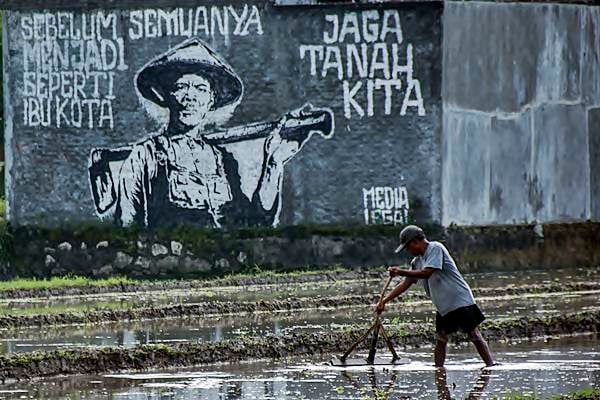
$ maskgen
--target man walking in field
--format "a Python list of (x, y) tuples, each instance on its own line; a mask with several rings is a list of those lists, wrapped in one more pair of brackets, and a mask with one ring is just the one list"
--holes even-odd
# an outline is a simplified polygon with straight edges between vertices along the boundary
[(412, 269), (408, 270), (393, 266), (388, 269), (390, 276), (404, 276), (404, 280), (384, 298), (380, 305), (375, 308), (379, 314), (384, 310), (385, 304), (396, 298), (418, 281), (422, 282), (425, 292), (431, 299), (437, 311), (436, 316), (436, 329), (437, 337), (434, 356), (436, 367), (443, 367), (445, 361), (448, 336), (460, 330), (467, 333), (487, 367), (494, 365), (491, 353), (487, 344), (477, 327), (485, 318), (475, 301), (470, 288), (458, 270), (454, 261), (443, 244), (435, 241), (428, 241), (422, 229), (413, 225), (404, 228), (400, 234), (400, 245), (395, 252), (406, 249), (414, 258), (411, 262)]

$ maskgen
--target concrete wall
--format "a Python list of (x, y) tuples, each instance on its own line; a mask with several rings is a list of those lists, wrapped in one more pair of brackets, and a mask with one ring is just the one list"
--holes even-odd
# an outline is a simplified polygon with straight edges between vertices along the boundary
[[(15, 9), (4, 13), (4, 65), (8, 217), (14, 225), (56, 225), (64, 222), (113, 221), (118, 224), (170, 225), (183, 222), (203, 226), (381, 222), (406, 223), (408, 214), (418, 221), (441, 221), (440, 175), (441, 93), (441, 3), (352, 5), (308, 7), (275, 7), (272, 1), (147, 1), (137, 9), (132, 2), (106, 2), (107, 9), (99, 9), (99, 2), (82, 2), (65, 10), (66, 2), (55, 2), (62, 12), (34, 0), (18, 2)], [(352, 50), (367, 63), (363, 76), (347, 55)], [(189, 80), (175, 86), (184, 75), (200, 76), (206, 82), (199, 86)], [(96, 23), (96, 34), (82, 41), (79, 32)], [(314, 107), (296, 111), (308, 103)]]
[[(333, 124), (319, 127), (323, 136), (311, 135), (308, 127), (292, 140), (276, 168), (265, 168), (273, 152), (262, 138), (226, 145), (223, 173), (228, 179), (212, 181), (230, 190), (206, 211), (188, 213), (194, 200), (205, 204), (207, 197), (173, 184), (171, 178), (161, 184), (148, 177), (135, 181), (158, 145), (147, 140), (168, 125), (168, 106), (155, 108), (134, 79), (144, 67), (181, 45), (191, 35), (173, 34), (154, 37), (152, 23), (162, 11), (174, 11), (169, 0), (145, 0), (133, 9), (134, 2), (102, 2), (106, 14), (116, 16), (115, 34), (107, 27), (100, 35), (124, 51), (121, 65), (103, 72), (113, 75), (112, 127), (98, 126), (103, 109), (99, 106), (91, 129), (85, 120), (80, 128), (57, 123), (56, 102), (48, 126), (37, 126), (25, 101), (44, 102), (32, 82), (22, 57), (37, 40), (26, 37), (41, 2), (32, 0), (16, 3), (5, 19), (5, 60), (7, 191), (10, 220), (15, 224), (55, 225), (62, 221), (94, 221), (101, 219), (123, 224), (132, 220), (145, 223), (150, 202), (161, 212), (157, 225), (185, 220), (204, 226), (257, 224), (358, 223), (389, 222), (405, 223), (407, 213), (418, 222), (471, 225), (600, 220), (600, 179), (595, 172), (600, 166), (600, 9), (586, 5), (473, 2), (444, 2), (442, 33), (442, 2), (290, 7), (278, 7), (266, 0), (244, 3), (223, 1), (177, 2), (185, 15), (189, 10), (216, 23), (195, 33), (242, 84), (244, 91), (226, 110), (195, 122), (202, 134), (255, 122), (265, 123), (262, 131), (271, 135), (282, 116), (309, 102), (321, 112), (331, 112)], [(347, 52), (354, 44), (359, 52), (365, 44), (370, 68), (380, 45), (382, 63), (407, 65), (407, 52), (412, 48), (412, 82), (419, 82), (423, 111), (413, 102), (402, 116), (404, 100), (418, 97), (406, 70), (398, 70), (398, 76), (386, 76), (385, 67), (375, 68), (373, 76), (359, 77), (347, 69)], [(73, 13), (75, 23), (98, 14), (98, 2), (82, 1)], [(397, 11), (402, 27), (402, 39), (390, 30), (381, 39), (381, 29), (386, 21), (391, 28)], [(145, 162), (133, 162), (129, 172), (122, 173), (123, 147)], [(163, 188), (163, 203), (140, 194), (144, 186)], [(173, 191), (180, 193), (185, 212), (172, 208)], [(150, 29), (138, 38), (135, 32), (147, 18)], [(80, 97), (93, 96), (90, 78)], [(372, 113), (369, 104), (369, 84), (374, 90)], [(335, 24), (349, 33), (343, 38), (333, 28)], [(215, 17), (227, 15), (226, 30)], [(47, 10), (41, 17), (58, 16), (56, 10)], [(107, 85), (98, 97), (108, 100)], [(396, 61), (392, 54), (393, 44), (400, 55)], [(58, 1), (56, 7), (65, 9), (68, 2)], [(352, 28), (355, 20), (359, 27), (355, 38)], [(293, 143), (303, 145), (296, 155)], [(380, 30), (376, 39), (369, 27)], [(72, 101), (66, 96), (58, 96), (58, 101)], [(73, 38), (58, 39), (61, 46)], [(335, 63), (338, 49), (342, 63)], [(409, 209), (403, 199), (407, 194)]]
[(600, 183), (598, 176), (600, 153), (600, 125), (598, 108), (600, 104), (600, 59), (598, 49), (600, 30), (600, 12), (599, 8), (580, 5), (481, 3), (447, 2), (445, 6), (444, 23), (443, 123), (442, 148), (443, 171), (442, 180), (443, 224), (483, 225), (487, 224), (584, 220), (600, 218)]

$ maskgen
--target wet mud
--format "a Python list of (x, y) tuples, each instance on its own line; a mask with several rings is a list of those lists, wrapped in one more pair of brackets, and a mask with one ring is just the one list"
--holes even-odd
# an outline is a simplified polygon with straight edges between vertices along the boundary
[[(318, 331), (356, 326), (369, 323), (372, 319), (368, 306), (353, 306), (355, 307), (296, 310), (285, 312), (236, 314), (195, 317), (169, 318), (138, 321), (124, 321), (102, 324), (65, 325), (46, 326), (42, 329), (33, 327), (2, 330), (0, 337), (0, 354), (67, 348), (122, 346), (129, 347), (146, 344), (168, 344), (197, 341), (217, 341), (245, 335), (256, 336), (266, 334), (284, 335), (297, 331)], [(479, 298), (479, 303), (488, 319), (498, 320), (523, 316), (547, 316), (579, 311), (595, 311), (600, 309), (597, 299), (600, 291), (579, 292)], [(382, 316), (385, 325), (396, 325), (408, 323), (425, 322), (432, 319), (434, 312), (431, 303), (427, 301), (391, 302)]]
[[(73, 349), (0, 356), (0, 380), (12, 379), (21, 380), (63, 374), (91, 374), (130, 370), (142, 370), (158, 368), (191, 366), (221, 362), (232, 362), (250, 359), (278, 359), (305, 354), (317, 355), (335, 354), (348, 347), (364, 332), (365, 326), (336, 330), (312, 332), (297, 332), (280, 336), (270, 335), (243, 337), (215, 342), (189, 343), (170, 346), (164, 345), (147, 345), (130, 348), (111, 347), (99, 349)], [(548, 317), (527, 317), (487, 321), (482, 326), (482, 331), (489, 341), (504, 341), (581, 333), (596, 333), (600, 331), (600, 311), (595, 311)], [(432, 323), (415, 323), (389, 327), (390, 336), (395, 345), (401, 347), (416, 347), (431, 344), (434, 338)], [(463, 335), (455, 335), (453, 342), (464, 342), (468, 339)]]

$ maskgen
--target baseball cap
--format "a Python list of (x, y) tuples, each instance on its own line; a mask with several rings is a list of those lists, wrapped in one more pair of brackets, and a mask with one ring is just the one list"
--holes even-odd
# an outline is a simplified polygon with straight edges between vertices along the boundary
[(420, 236), (425, 236), (424, 231), (419, 227), (415, 225), (409, 225), (404, 227), (400, 233), (399, 238), (400, 242), (400, 246), (395, 250), (395, 254), (401, 252), (410, 241)]

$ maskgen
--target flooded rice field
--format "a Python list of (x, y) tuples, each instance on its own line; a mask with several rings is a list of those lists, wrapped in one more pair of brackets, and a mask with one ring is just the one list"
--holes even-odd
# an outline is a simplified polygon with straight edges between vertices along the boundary
[[(367, 324), (371, 318), (368, 306), (361, 305), (336, 309), (325, 309), (285, 312), (215, 316), (204, 318), (175, 318), (93, 325), (89, 324), (85, 325), (47, 327), (42, 331), (37, 327), (1, 330), (0, 354), (64, 348), (118, 346), (131, 347), (143, 344), (159, 343), (168, 344), (195, 341), (217, 341), (241, 336), (273, 334), (279, 335), (301, 331), (321, 331), (359, 324)], [(537, 316), (558, 315), (568, 312), (591, 311), (600, 310), (599, 291), (581, 291), (583, 292), (538, 294), (523, 296), (508, 296), (477, 299), (489, 319), (500, 320), (521, 315)], [(386, 324), (399, 325), (404, 323), (425, 321), (434, 319), (434, 312), (429, 300), (391, 304), (383, 316)]]
[(445, 372), (432, 368), (432, 347), (434, 310), (419, 286), (412, 288), (404, 300), (389, 304), (381, 317), (398, 349), (409, 362), (403, 365), (380, 367), (333, 368), (328, 363), (332, 356), (356, 340), (372, 320), (371, 305), (379, 294), (384, 274), (337, 279), (327, 273), (319, 280), (275, 283), (264, 280), (262, 284), (193, 287), (188, 290), (171, 285), (169, 289), (95, 294), (68, 294), (0, 300), (0, 399), (335, 399), (476, 398), (489, 399), (516, 392), (545, 397), (600, 385), (600, 268), (590, 269), (540, 270), (511, 273), (482, 273), (466, 275), (488, 320), (481, 326), (500, 365), (482, 371), (480, 359), (464, 336), (452, 348)]
[(32, 399), (208, 399), (409, 399), (493, 399), (509, 393), (531, 394), (543, 398), (587, 388), (600, 388), (600, 337), (595, 334), (524, 342), (494, 344), (492, 348), (500, 365), (482, 370), (482, 364), (469, 344), (451, 347), (445, 371), (432, 368), (432, 348), (409, 349), (399, 355), (408, 360), (407, 364), (391, 367), (370, 367), (338, 368), (329, 366), (327, 357), (305, 358), (291, 358), (279, 361), (261, 360), (241, 363), (225, 364), (175, 370), (158, 370), (141, 373), (130, 372), (104, 375), (60, 377), (0, 386), (0, 398), (9, 399), (27, 398)]
[[(40, 313), (49, 314), (67, 312), (81, 312), (100, 309), (113, 310), (133, 308), (154, 307), (177, 304), (191, 304), (209, 301), (236, 301), (243, 302), (321, 296), (332, 296), (345, 294), (362, 295), (378, 293), (382, 284), (382, 278), (376, 278), (352, 280), (335, 280), (330, 275), (321, 281), (301, 283), (265, 284), (238, 286), (219, 286), (196, 289), (174, 289), (159, 291), (131, 292), (122, 292), (98, 294), (19, 298), (13, 299), (0, 299), (0, 315), (26, 315)], [(475, 290), (483, 288), (511, 288), (529, 285), (557, 285), (563, 282), (600, 282), (600, 268), (592, 269), (533, 270), (522, 273), (480, 273), (466, 274), (465, 278)]]

